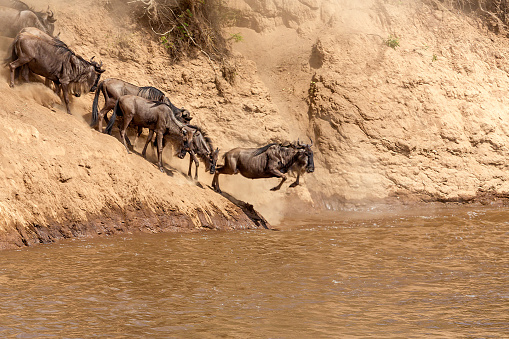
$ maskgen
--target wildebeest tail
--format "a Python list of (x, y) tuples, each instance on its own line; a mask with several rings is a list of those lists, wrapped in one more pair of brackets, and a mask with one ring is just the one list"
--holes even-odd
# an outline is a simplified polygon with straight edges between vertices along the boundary
[(113, 113), (106, 127), (106, 133), (110, 135), (111, 135), (112, 128), (116, 119), (117, 114), (118, 115), (122, 115), (121, 109), (119, 105), (119, 100), (117, 100), (117, 101), (114, 108)]
[(102, 91), (104, 81), (101, 81), (98, 85), (96, 90), (93, 102), (92, 111), (92, 120), (90, 124), (90, 126), (94, 127), (97, 123), (98, 117), (98, 106), (99, 96)]

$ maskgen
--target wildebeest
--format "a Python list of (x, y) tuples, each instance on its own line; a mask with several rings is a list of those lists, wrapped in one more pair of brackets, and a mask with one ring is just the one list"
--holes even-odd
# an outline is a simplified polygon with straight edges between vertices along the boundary
[(124, 95), (118, 99), (111, 118), (106, 129), (109, 134), (118, 114), (123, 116), (123, 121), (120, 130), (121, 139), (128, 153), (130, 153), (126, 140), (126, 132), (127, 128), (131, 122), (136, 126), (144, 128), (149, 128), (150, 132), (147, 140), (147, 144), (151, 140), (154, 132), (156, 133), (158, 160), (158, 165), (161, 172), (164, 172), (162, 164), (163, 137), (167, 135), (172, 141), (181, 145), (184, 151), (190, 151), (192, 140), (195, 130), (176, 119), (169, 106), (162, 102), (158, 102), (150, 100), (134, 95)]
[[(57, 37), (53, 37), (42, 31), (34, 27), (24, 27), (19, 33), (25, 33), (30, 34), (47, 42), (52, 44), (59, 45), (65, 48), (69, 48), (66, 44)], [(21, 74), (25, 82), (29, 82), (29, 69), (27, 65), (22, 67)], [(58, 96), (60, 92), (60, 87), (55, 83), (55, 91)], [(49, 88), (48, 78), (45, 82)], [(10, 58), (12, 59), (16, 59), (15, 55)], [(75, 93), (76, 96), (79, 96), (79, 93)]]
[[(186, 125), (194, 130), (192, 141), (189, 150), (182, 149), (178, 154), (179, 158), (183, 159), (186, 153), (190, 153), (190, 158), (188, 176), (192, 178), (192, 164), (195, 163), (195, 180), (198, 180), (199, 158), (205, 163), (205, 170), (210, 172), (210, 174), (214, 174), (219, 152), (218, 148), (214, 149), (211, 139), (206, 134), (200, 127), (193, 125)], [(148, 145), (152, 139), (153, 135), (152, 131), (150, 131), (141, 155), (146, 158), (146, 152)], [(141, 134), (141, 130), (138, 130), (138, 138)], [(164, 142), (163, 147), (164, 149)]]
[(190, 152), (190, 160), (189, 165), (188, 176), (191, 177), (192, 175), (192, 165), (194, 161), (195, 167), (195, 180), (198, 180), (198, 172), (199, 162), (198, 158), (204, 162), (206, 171), (209, 171), (210, 174), (214, 174), (218, 157), (219, 152), (218, 148), (214, 149), (213, 145), (211, 140), (201, 128), (193, 125), (188, 126), (196, 130), (193, 137), (191, 150)]
[[(94, 127), (98, 124), (98, 130), (102, 133), (102, 122), (103, 118), (106, 119), (106, 114), (115, 107), (116, 102), (121, 96), (128, 95), (136, 95), (151, 100), (164, 102), (169, 105), (177, 118), (178, 119), (183, 122), (191, 120), (189, 112), (185, 108), (179, 109), (174, 106), (161, 90), (151, 86), (139, 87), (119, 79), (111, 78), (103, 80), (99, 83), (95, 95), (92, 108), (92, 120), (90, 125)], [(105, 101), (104, 107), (98, 113), (98, 103), (100, 93), (103, 94)]]
[(35, 27), (48, 34), (53, 36), (55, 19), (52, 12), (34, 12), (31, 10), (18, 10), (18, 9), (0, 6), (0, 34), (4, 36), (14, 38), (24, 27)]
[(20, 10), (20, 11), (25, 10), (31, 10), (31, 9), (28, 5), (21, 1), (17, 0), (0, 0), (0, 6), (12, 8)]
[(52, 81), (57, 85), (61, 85), (64, 99), (66, 105), (67, 113), (71, 114), (69, 104), (69, 87), (81, 87), (86, 91), (94, 92), (101, 75), (106, 70), (102, 69), (102, 65), (92, 60), (88, 61), (77, 55), (64, 44), (63, 45), (52, 41), (47, 41), (25, 32), (20, 32), (14, 40), (12, 47), (12, 60), (9, 64), (11, 73), (10, 86), (14, 87), (15, 70), (27, 64), (30, 71), (34, 73), (42, 76)]
[(280, 183), (270, 190), (279, 190), (287, 178), (285, 174), (292, 168), (297, 171), (297, 180), (289, 186), (292, 187), (299, 185), (300, 174), (305, 166), (308, 173), (314, 171), (313, 151), (311, 149), (312, 143), (309, 145), (298, 142), (293, 144), (284, 145), (272, 143), (260, 148), (235, 148), (225, 153), (224, 158), (224, 166), (216, 166), (216, 171), (212, 183), (212, 188), (218, 192), (221, 192), (218, 179), (219, 174), (236, 174), (240, 172), (244, 177), (252, 179), (277, 177), (282, 179)]

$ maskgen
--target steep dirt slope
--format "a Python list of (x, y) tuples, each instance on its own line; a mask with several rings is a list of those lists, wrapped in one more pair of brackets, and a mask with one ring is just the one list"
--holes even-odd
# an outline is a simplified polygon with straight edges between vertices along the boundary
[[(2, 99), (0, 135), (3, 141), (0, 147), (0, 218), (0, 249), (47, 241), (67, 237), (140, 231), (151, 232), (168, 231), (186, 231), (207, 228), (221, 229), (262, 227), (247, 216), (241, 209), (207, 187), (212, 177), (200, 171), (203, 184), (196, 185), (174, 167), (187, 168), (188, 160), (173, 159), (171, 149), (166, 150), (165, 157), (167, 173), (160, 173), (153, 164), (154, 155), (149, 153), (149, 162), (135, 154), (128, 155), (118, 139), (93, 131), (89, 125), (93, 93), (72, 100), (72, 116), (67, 115), (58, 97), (41, 84), (24, 84), (12, 89), (8, 87), (8, 70), (1, 72), (0, 95)], [(184, 85), (190, 80), (185, 77), (186, 66), (168, 73), (169, 62), (158, 44), (151, 45), (148, 38), (135, 30), (135, 26), (124, 21), (122, 26), (117, 26), (117, 19), (129, 20), (125, 15), (112, 15), (97, 1), (85, 1), (81, 3), (49, 1), (50, 5), (58, 19), (57, 30), (61, 32), (60, 37), (78, 54), (88, 59), (93, 56), (102, 60), (107, 71), (103, 76), (118, 77), (142, 85), (155, 85), (170, 92), (175, 103), (181, 105), (185, 100), (170, 91), (176, 84), (199, 91), (193, 84)], [(207, 129), (204, 119), (196, 113), (195, 122)], [(202, 85), (215, 87), (214, 79), (211, 75)], [(32, 5), (37, 8), (47, 6), (33, 0)], [(200, 72), (201, 65), (194, 65), (197, 74), (207, 72)], [(8, 46), (10, 40), (2, 39), (3, 47)], [(182, 78), (175, 82), (175, 71)], [(191, 109), (198, 112), (198, 102)], [(211, 128), (209, 133), (212, 137), (215, 131)]]
[[(231, 0), (229, 5), (236, 10), (238, 27), (230, 29), (231, 33), (238, 32), (245, 37), (244, 42), (234, 45), (237, 50), (255, 61), (281, 112), (290, 118), (294, 116), (301, 126), (309, 126), (306, 132), (317, 141), (317, 171), (307, 179), (315, 202), (331, 208), (339, 208), (346, 202), (368, 203), (375, 201), (467, 201), (505, 196), (509, 190), (507, 168), (508, 114), (507, 39), (491, 34), (480, 21), (430, 1), (394, 1), (300, 0), (291, 3), (277, 0)], [(386, 42), (391, 38), (400, 45), (392, 49)], [(304, 118), (297, 108), (308, 111), (309, 116)]]
[[(359, 204), (428, 201), (488, 201), (508, 195), (506, 167), (508, 130), (507, 89), (507, 40), (489, 33), (480, 21), (427, 1), (365, 0), (229, 0), (228, 16), (236, 22), (224, 35), (240, 33), (244, 41), (233, 44), (234, 54), (229, 62), (237, 69), (231, 83), (222, 78), (219, 64), (212, 67), (204, 55), (177, 63), (170, 62), (162, 44), (136, 23), (127, 6), (112, 6), (116, 1), (26, 1), (38, 9), (50, 5), (57, 18), (57, 33), (72, 49), (87, 58), (94, 56), (104, 62), (104, 77), (116, 77), (141, 85), (152, 85), (165, 90), (175, 104), (192, 110), (193, 122), (205, 128), (220, 152), (239, 146), (259, 146), (274, 141), (299, 140), (315, 142), (315, 174), (304, 176), (302, 185), (291, 190), (286, 184), (280, 192), (269, 192), (277, 180), (250, 180), (237, 176), (221, 177), (221, 188), (238, 198), (250, 202), (275, 224), (286, 213), (313, 207), (335, 209), (350, 203)], [(0, 147), (0, 209), (4, 246), (48, 240), (61, 237), (141, 230), (149, 231), (241, 227), (256, 227), (241, 210), (207, 188), (212, 178), (201, 170), (199, 186), (182, 176), (188, 162), (173, 158), (169, 149), (165, 152), (168, 174), (158, 173), (152, 152), (147, 162), (137, 155), (128, 155), (117, 139), (89, 129), (92, 93), (73, 101), (73, 116), (67, 116), (58, 103), (59, 99), (39, 83), (9, 89), (5, 70), (0, 90), (2, 101), (0, 134), (4, 141)], [(390, 48), (386, 42), (392, 36), (400, 45)], [(143, 139), (135, 146), (139, 152)]]

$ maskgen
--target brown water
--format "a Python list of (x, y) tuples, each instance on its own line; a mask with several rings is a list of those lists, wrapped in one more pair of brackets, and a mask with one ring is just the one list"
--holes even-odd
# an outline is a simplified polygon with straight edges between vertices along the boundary
[(384, 213), (351, 213), (308, 220), (287, 220), (278, 231), (245, 231), (180, 234), (133, 235), (93, 240), (77, 240), (0, 253), (0, 338), (84, 338), (93, 337), (116, 338), (140, 337), (153, 338), (337, 338), (360, 337), (397, 338), (435, 337), (490, 338), (509, 337), (509, 208), (462, 208)]

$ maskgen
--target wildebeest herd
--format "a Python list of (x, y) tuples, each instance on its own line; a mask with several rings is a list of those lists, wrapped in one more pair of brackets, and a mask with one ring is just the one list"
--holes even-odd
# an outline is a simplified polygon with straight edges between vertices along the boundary
[[(161, 90), (151, 86), (139, 87), (119, 79), (110, 78), (100, 81), (101, 74), (105, 71), (100, 63), (95, 62), (93, 57), (88, 61), (76, 54), (62, 41), (53, 35), (55, 19), (53, 11), (37, 12), (19, 0), (0, 0), (0, 33), (4, 36), (13, 38), (7, 63), (10, 69), (10, 86), (14, 87), (16, 78), (21, 77), (26, 82), (30, 81), (31, 74), (45, 78), (46, 86), (53, 82), (55, 92), (62, 95), (68, 113), (70, 114), (69, 94), (79, 95), (83, 92), (95, 92), (92, 108), (92, 116), (91, 127), (103, 133), (103, 119), (108, 123), (104, 132), (110, 134), (118, 116), (118, 125), (121, 141), (129, 154), (132, 146), (126, 132), (129, 126), (136, 127), (139, 138), (144, 128), (148, 128), (149, 132), (142, 154), (145, 158), (147, 148), (155, 133), (159, 169), (164, 172), (162, 161), (162, 153), (164, 145), (168, 140), (177, 151), (178, 158), (183, 159), (188, 152), (190, 156), (188, 176), (191, 176), (193, 162), (196, 166), (194, 179), (198, 179), (199, 160), (203, 161), (207, 170), (213, 175), (212, 188), (221, 193), (218, 178), (220, 174), (240, 174), (250, 179), (279, 177), (282, 181), (271, 190), (279, 190), (287, 178), (286, 173), (291, 170), (297, 173), (296, 181), (290, 187), (298, 186), (301, 173), (314, 171), (312, 144), (303, 144), (299, 141), (291, 143), (271, 143), (259, 148), (236, 148), (224, 153), (224, 164), (216, 166), (219, 150), (214, 148), (211, 140), (200, 127), (190, 124), (192, 118), (190, 112), (183, 108), (177, 108)], [(104, 106), (99, 112), (98, 107), (101, 92), (105, 102)], [(107, 113), (114, 110), (108, 119)]]

